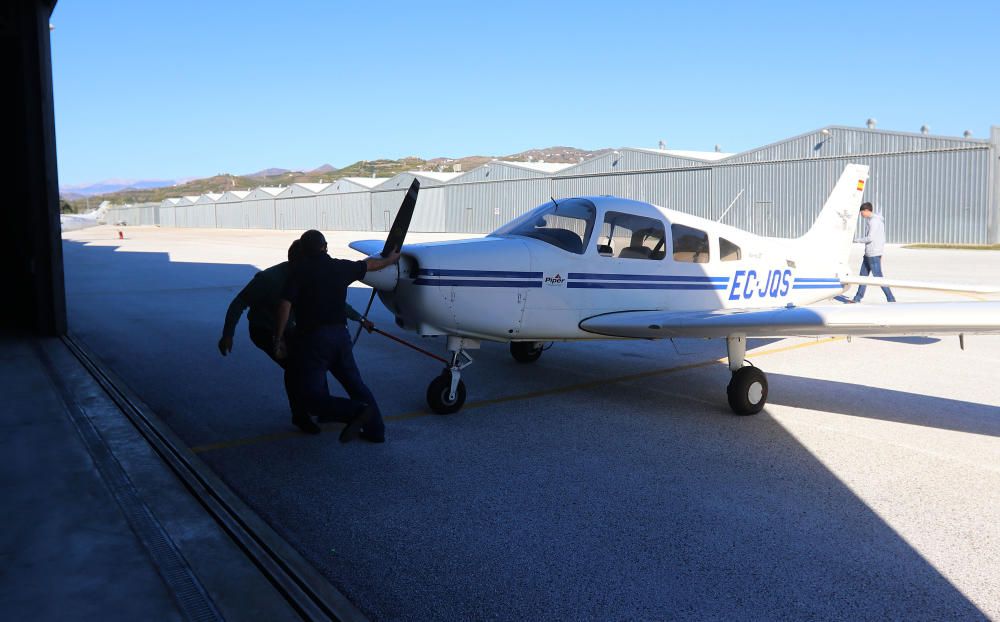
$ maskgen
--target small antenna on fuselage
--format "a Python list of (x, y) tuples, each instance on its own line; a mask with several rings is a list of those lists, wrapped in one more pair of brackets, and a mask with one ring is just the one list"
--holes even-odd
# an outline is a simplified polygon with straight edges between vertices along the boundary
[(558, 203), (555, 198), (550, 195), (550, 198), (551, 200), (557, 208), (559, 206)]

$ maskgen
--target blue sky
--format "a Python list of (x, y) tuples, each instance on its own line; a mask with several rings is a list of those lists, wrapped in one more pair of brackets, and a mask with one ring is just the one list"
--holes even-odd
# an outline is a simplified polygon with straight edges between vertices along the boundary
[(509, 154), (531, 148), (564, 145), (586, 148), (657, 145), (659, 139), (676, 149), (741, 151), (830, 124), (861, 126), (872, 116), (880, 128), (915, 132), (926, 123), (934, 134), (988, 136), (990, 125), (1000, 125), (999, 2), (830, 2), (824, 3), (674, 2), (295, 2), (60, 0), (53, 14), (52, 48), (60, 185), (77, 185), (108, 179), (170, 179), (247, 173), (270, 167), (309, 170), (327, 162), (340, 167), (361, 159)]

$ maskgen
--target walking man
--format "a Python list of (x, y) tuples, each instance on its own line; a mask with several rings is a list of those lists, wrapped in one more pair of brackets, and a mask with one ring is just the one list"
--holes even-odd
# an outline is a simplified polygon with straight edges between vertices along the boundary
[[(861, 277), (872, 275), (879, 278), (883, 277), (881, 260), (885, 244), (885, 225), (882, 216), (874, 213), (870, 202), (864, 202), (860, 208), (860, 215), (866, 219), (864, 236), (855, 238), (854, 242), (865, 244), (864, 258), (859, 272)], [(860, 285), (854, 297), (850, 302), (859, 303), (865, 295), (866, 285)], [(889, 287), (880, 287), (889, 303), (897, 302)]]
[[(367, 271), (376, 271), (398, 262), (398, 249), (387, 257), (352, 261), (329, 258), (327, 243), (321, 232), (311, 229), (300, 237), (304, 256), (300, 265), (296, 265), (283, 291), (277, 312), (274, 344), (275, 356), (279, 358), (289, 357), (308, 409), (322, 421), (341, 421), (347, 424), (340, 435), (340, 442), (348, 442), (359, 435), (371, 442), (384, 442), (384, 424), (373, 395), (364, 383), (353, 356), (351, 339), (346, 327), (345, 305), (348, 285), (364, 277)], [(348, 392), (350, 399), (333, 397), (329, 394), (325, 377), (328, 370)], [(297, 322), (295, 334), (285, 343), (285, 325), (293, 309)]]

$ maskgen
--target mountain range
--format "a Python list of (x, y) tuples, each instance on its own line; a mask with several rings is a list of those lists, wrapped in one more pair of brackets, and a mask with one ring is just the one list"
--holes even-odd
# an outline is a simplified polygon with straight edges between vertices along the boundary
[(269, 168), (242, 175), (223, 173), (207, 178), (177, 180), (134, 180), (112, 179), (92, 184), (60, 187), (60, 198), (75, 212), (85, 208), (88, 197), (90, 202), (108, 200), (115, 204), (157, 202), (167, 198), (265, 186), (289, 185), (293, 183), (326, 182), (345, 177), (388, 177), (410, 170), (465, 172), (493, 160), (528, 161), (556, 163), (575, 163), (610, 151), (610, 149), (584, 150), (571, 147), (555, 146), (542, 149), (533, 149), (503, 156), (469, 156), (457, 158), (438, 157), (427, 160), (414, 156), (395, 159), (362, 160), (339, 169), (327, 163), (308, 171), (298, 171), (281, 168)]

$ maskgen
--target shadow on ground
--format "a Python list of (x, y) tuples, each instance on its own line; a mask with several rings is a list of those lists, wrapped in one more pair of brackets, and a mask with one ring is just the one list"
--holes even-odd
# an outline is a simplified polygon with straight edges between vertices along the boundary
[[(235, 490), (374, 619), (887, 619), (982, 619), (983, 613), (787, 432), (768, 417), (733, 417), (718, 402), (720, 365), (695, 368), (656, 380), (656, 389), (705, 395), (703, 402), (671, 398), (638, 383), (600, 384), (601, 380), (660, 367), (692, 362), (659, 344), (614, 343), (589, 360), (581, 357), (585, 344), (553, 349), (535, 367), (513, 364), (503, 346), (484, 346), (468, 376), (477, 383), (472, 401), (521, 394), (536, 388), (591, 383), (581, 390), (484, 405), (450, 417), (419, 416), (391, 422), (386, 445), (336, 444), (335, 435), (297, 436), (209, 452), (201, 455)], [(172, 263), (161, 253), (128, 253), (64, 242), (71, 329), (191, 445), (289, 429), (279, 372), (250, 342), (241, 323), (232, 357), (223, 360), (215, 349), (228, 301), (256, 271), (252, 266)], [(993, 409), (930, 397), (785, 376), (771, 377), (778, 403), (996, 435)], [(427, 383), (439, 365), (384, 340), (364, 339), (356, 354), (385, 414), (420, 412)], [(393, 327), (388, 312), (377, 302), (374, 319), (381, 327)], [(351, 290), (352, 301), (363, 306), (366, 290)]]

